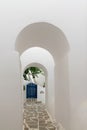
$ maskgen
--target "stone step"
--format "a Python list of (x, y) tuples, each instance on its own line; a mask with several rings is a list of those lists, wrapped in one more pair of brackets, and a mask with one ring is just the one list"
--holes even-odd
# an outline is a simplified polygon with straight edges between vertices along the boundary
[(45, 105), (40, 102), (37, 102), (36, 100), (30, 99), (32, 100), (26, 100), (26, 102), (24, 104), (23, 119), (24, 117), (24, 130), (57, 130), (56, 124), (54, 123), (50, 117), (51, 117), (48, 113), (48, 112)]

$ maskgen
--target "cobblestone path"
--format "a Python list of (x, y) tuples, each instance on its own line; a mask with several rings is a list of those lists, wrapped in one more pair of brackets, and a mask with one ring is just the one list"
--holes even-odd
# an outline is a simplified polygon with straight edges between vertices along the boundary
[(24, 124), (23, 126), (24, 130), (58, 130), (56, 126), (56, 123), (52, 121), (51, 117), (47, 110), (45, 105), (40, 102), (37, 101), (32, 99), (33, 100), (29, 100), (28, 98), (24, 104), (24, 113), (23, 111)]

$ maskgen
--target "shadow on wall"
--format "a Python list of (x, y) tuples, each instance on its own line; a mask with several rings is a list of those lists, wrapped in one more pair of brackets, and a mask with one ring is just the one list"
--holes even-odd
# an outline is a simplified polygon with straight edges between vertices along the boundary
[(56, 118), (57, 122), (60, 122), (66, 130), (70, 130), (70, 104), (69, 87), (69, 73), (68, 68), (69, 70), (68, 63), (68, 59), (69, 45), (67, 40), (63, 32), (57, 27), (51, 24), (44, 22), (38, 22), (40, 23), (35, 23), (31, 24), (23, 29), (19, 34), (17, 38), (15, 47), (16, 51), (18, 51), (20, 55), (27, 49), (31, 47), (40, 47), (45, 49), (49, 51), (52, 55), (54, 59), (55, 63), (55, 99), (55, 104)]

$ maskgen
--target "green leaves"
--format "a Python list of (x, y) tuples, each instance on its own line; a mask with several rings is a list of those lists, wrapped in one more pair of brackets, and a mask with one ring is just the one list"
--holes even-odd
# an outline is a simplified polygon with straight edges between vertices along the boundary
[[(24, 71), (23, 78), (24, 76), (24, 80), (29, 80), (31, 75), (33, 79), (36, 77), (38, 78), (38, 74), (40, 74), (44, 75), (44, 74), (43, 70), (42, 70), (37, 67), (29, 67)], [(28, 79), (28, 77), (29, 77), (29, 78)]]

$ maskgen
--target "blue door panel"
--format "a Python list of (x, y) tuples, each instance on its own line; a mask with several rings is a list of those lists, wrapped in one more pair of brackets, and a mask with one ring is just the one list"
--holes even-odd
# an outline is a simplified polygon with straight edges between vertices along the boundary
[(33, 83), (29, 83), (28, 85), (27, 83), (26, 92), (26, 98), (37, 98), (37, 85)]

